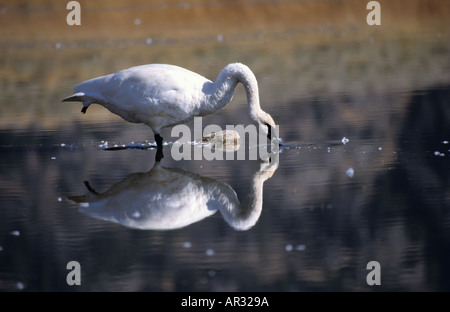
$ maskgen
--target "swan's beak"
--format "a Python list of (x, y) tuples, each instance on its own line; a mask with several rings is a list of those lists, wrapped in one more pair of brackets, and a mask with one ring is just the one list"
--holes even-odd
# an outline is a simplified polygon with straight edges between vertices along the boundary
[[(274, 127), (268, 124), (266, 124), (268, 129), (267, 136), (268, 141), (274, 143), (278, 143), (278, 146), (281, 147), (282, 145), (280, 140), (279, 139), (277, 129), (273, 129)], [(275, 134), (275, 137), (272, 137), (272, 134)]]

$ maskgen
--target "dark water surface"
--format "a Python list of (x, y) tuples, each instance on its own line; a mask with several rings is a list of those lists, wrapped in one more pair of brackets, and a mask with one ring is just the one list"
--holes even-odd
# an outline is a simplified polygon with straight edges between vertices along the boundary
[[(154, 182), (147, 172), (153, 171), (155, 150), (104, 151), (96, 139), (114, 137), (115, 129), (134, 126), (122, 122), (105, 124), (100, 127), (81, 127), (75, 130), (1, 130), (1, 234), (0, 238), (1, 288), (5, 290), (75, 290), (66, 285), (66, 264), (71, 260), (79, 261), (82, 269), (82, 284), (78, 290), (148, 290), (153, 291), (192, 290), (217, 291), (240, 290), (255, 291), (374, 290), (366, 285), (366, 264), (374, 259), (382, 265), (382, 290), (449, 290), (450, 235), (448, 113), (449, 88), (435, 88), (414, 93), (392, 144), (369, 134), (350, 137), (345, 146), (337, 135), (335, 142), (287, 143), (280, 154), (279, 167), (264, 184), (263, 207), (253, 226), (243, 231), (233, 227), (219, 211), (187, 212), (185, 227), (171, 230), (139, 230), (101, 218), (138, 219), (145, 216), (145, 190), (157, 192), (153, 183), (165, 183), (161, 188), (173, 188), (173, 194), (163, 192), (159, 200), (163, 202), (189, 196), (186, 189), (179, 193), (174, 185), (185, 182), (186, 175), (193, 175), (206, 188), (209, 183), (227, 184), (236, 191), (243, 207), (248, 205), (253, 175), (259, 168), (258, 161), (173, 161), (167, 151), (161, 163), (168, 171), (176, 168), (182, 170), (166, 181)], [(97, 217), (88, 213), (96, 207), (81, 207), (67, 198), (88, 193), (83, 181), (87, 181), (96, 191), (102, 192), (140, 172), (134, 179), (145, 186), (125, 185), (126, 193), (106, 204), (114, 207), (114, 201), (122, 201), (122, 210), (110, 207), (104, 208)], [(315, 103), (306, 101), (300, 104), (306, 107)]]
[[(25, 47), (2, 47), (3, 61), (0, 65), (11, 74), (2, 80), (0, 138), (0, 291), (51, 291), (450, 291), (450, 43), (448, 35), (437, 33), (420, 34), (420, 38), (382, 39), (371, 37), (305, 45), (294, 39), (305, 33), (290, 32), (292, 37), (256, 39), (260, 36), (251, 34), (237, 42), (214, 43), (196, 42), (164, 58), (145, 41), (111, 49), (104, 55), (104, 46), (80, 49), (77, 45), (57, 45)], [(254, 70), (259, 82), (262, 106), (277, 122), (283, 142), (277, 167), (252, 160), (173, 160), (168, 144), (161, 162), (155, 165), (155, 150), (134, 149), (107, 151), (104, 147), (152, 142), (153, 134), (147, 126), (131, 124), (113, 116), (103, 108), (93, 106), (82, 116), (80, 103), (59, 103), (77, 82), (129, 66), (152, 62), (156, 59), (188, 67), (213, 79), (228, 62), (243, 61)], [(248, 123), (245, 93), (239, 87), (233, 102), (224, 110), (203, 119), (203, 124), (231, 125)], [(369, 286), (366, 281), (369, 261), (377, 261), (381, 267), (381, 286)], [(66, 281), (69, 261), (77, 261), (81, 268), (81, 286), (69, 286)], [(153, 48), (158, 51), (174, 51), (181, 47), (171, 43), (161, 43)], [(176, 141), (168, 129), (161, 133), (168, 143)], [(321, 31), (320, 36), (336, 36), (336, 29)], [(244, 43), (251, 39), (256, 43), (250, 47)]]

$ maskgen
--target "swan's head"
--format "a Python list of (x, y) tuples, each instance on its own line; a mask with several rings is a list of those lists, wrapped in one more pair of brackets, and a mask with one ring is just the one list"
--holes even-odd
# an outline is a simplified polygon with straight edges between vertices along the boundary
[(278, 128), (275, 123), (271, 115), (261, 110), (258, 116), (257, 122), (261, 127), (259, 128), (264, 131), (267, 136), (267, 138), (270, 142), (274, 142), (278, 143)]

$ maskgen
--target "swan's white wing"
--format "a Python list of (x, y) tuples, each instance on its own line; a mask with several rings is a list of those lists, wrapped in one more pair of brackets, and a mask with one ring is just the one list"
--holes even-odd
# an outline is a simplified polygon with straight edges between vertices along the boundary
[(211, 81), (196, 73), (177, 66), (161, 64), (151, 64), (129, 68), (113, 74), (92, 79), (75, 86), (75, 92), (83, 92), (87, 94), (97, 93), (100, 98), (105, 99), (103, 105), (111, 111), (129, 121), (134, 122), (146, 123), (153, 129), (157, 131), (163, 127), (172, 125), (187, 121), (200, 113), (205, 98), (202, 90), (205, 83), (211, 83)]
[(102, 194), (91, 194), (79, 197), (72, 197), (74, 201), (79, 202), (81, 211), (96, 218), (118, 223), (131, 228), (167, 230), (180, 228), (199, 221), (213, 214), (225, 204), (229, 204), (227, 198), (215, 195), (219, 183), (214, 180), (201, 177), (195, 174), (176, 169), (167, 168), (157, 165), (148, 173), (138, 173), (129, 175), (126, 179), (118, 183)]

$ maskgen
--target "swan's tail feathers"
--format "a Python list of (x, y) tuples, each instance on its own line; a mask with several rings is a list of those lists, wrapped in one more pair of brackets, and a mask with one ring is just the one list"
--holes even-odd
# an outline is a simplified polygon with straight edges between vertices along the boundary
[(63, 99), (62, 102), (74, 101), (78, 101), (82, 102), (84, 101), (86, 97), (84, 92), (77, 92), (72, 95)]
[(94, 200), (100, 196), (100, 194), (93, 188), (92, 187), (88, 181), (84, 181), (84, 183), (89, 192), (87, 194), (83, 195), (68, 196), (67, 198), (72, 201), (78, 203), (88, 203)]
[(67, 102), (76, 101), (81, 102), (83, 103), (83, 107), (81, 111), (83, 114), (86, 113), (87, 109), (88, 109), (89, 105), (95, 102), (95, 98), (86, 94), (83, 92), (77, 92), (72, 95), (63, 99), (62, 102)]
[(76, 203), (84, 203), (88, 202), (87, 197), (86, 195), (80, 195), (76, 196), (68, 196), (67, 199)]

